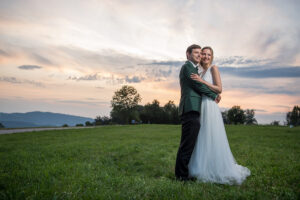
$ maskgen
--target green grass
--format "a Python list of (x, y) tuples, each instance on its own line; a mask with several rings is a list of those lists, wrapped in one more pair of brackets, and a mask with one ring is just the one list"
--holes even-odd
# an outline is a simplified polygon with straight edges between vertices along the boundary
[(174, 180), (174, 165), (180, 138), (180, 126), (170, 125), (138, 125), (136, 126), (113, 126), (99, 127), (92, 129), (58, 130), (38, 132), (22, 133), (7, 135), (0, 135), (0, 199), (300, 199), (300, 128), (294, 128), (266, 126), (227, 126), (226, 129), (231, 149), (238, 163), (249, 168), (252, 175), (240, 186), (233, 186), (217, 184), (193, 182), (183, 183)]

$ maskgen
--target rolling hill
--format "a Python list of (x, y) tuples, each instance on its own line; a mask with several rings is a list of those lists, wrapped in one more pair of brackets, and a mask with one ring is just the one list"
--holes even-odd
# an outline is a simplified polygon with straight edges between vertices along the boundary
[(18, 113), (0, 113), (0, 121), (5, 127), (6, 128), (12, 128), (31, 127), (52, 126), (62, 126), (63, 124), (67, 124), (70, 126), (74, 126), (77, 124), (83, 124), (87, 121), (93, 122), (95, 120), (91, 118), (90, 118), (71, 115), (56, 113), (46, 112), (34, 111), (36, 112)]

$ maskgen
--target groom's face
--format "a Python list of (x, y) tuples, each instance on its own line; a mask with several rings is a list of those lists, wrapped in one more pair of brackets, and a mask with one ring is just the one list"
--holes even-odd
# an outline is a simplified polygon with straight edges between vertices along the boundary
[(199, 48), (194, 49), (192, 51), (190, 55), (189, 53), (189, 60), (192, 61), (192, 62), (197, 64), (200, 63), (201, 59), (201, 49)]

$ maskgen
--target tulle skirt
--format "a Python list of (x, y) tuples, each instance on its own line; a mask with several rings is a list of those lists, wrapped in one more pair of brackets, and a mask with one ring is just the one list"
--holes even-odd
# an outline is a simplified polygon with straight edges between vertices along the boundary
[(206, 97), (203, 97), (201, 108), (201, 115), (200, 120), (201, 126), (197, 140), (189, 163), (189, 176), (196, 177), (199, 181), (206, 182), (210, 182), (224, 184), (242, 184), (246, 177), (250, 175), (250, 170), (247, 168), (237, 164), (231, 152), (226, 133), (221, 113), (219, 108), (217, 104), (212, 100)]

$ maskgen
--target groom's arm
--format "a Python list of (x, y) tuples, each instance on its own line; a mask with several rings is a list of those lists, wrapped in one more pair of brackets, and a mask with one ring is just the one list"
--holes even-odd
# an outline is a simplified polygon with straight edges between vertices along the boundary
[(184, 70), (183, 73), (185, 77), (189, 82), (189, 83), (196, 92), (201, 95), (203, 94), (215, 100), (218, 95), (218, 94), (213, 91), (204, 84), (194, 80), (190, 77), (192, 73), (196, 73), (192, 71), (192, 68), (191, 68), (186, 65), (183, 70)]

